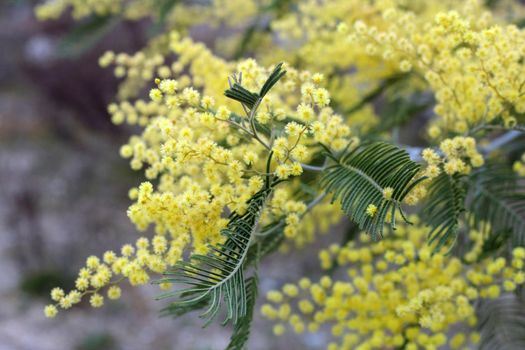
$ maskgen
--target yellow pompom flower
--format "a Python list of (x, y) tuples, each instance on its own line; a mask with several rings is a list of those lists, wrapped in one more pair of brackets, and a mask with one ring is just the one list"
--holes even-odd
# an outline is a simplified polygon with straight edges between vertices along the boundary
[(121, 291), (120, 287), (116, 286), (112, 286), (108, 289), (107, 294), (109, 299), (114, 300), (119, 299), (121, 295)]
[(44, 313), (47, 318), (53, 318), (57, 315), (58, 311), (56, 307), (57, 306), (51, 305), (47, 305), (44, 310)]
[(97, 308), (102, 307), (104, 303), (104, 299), (103, 296), (97, 293), (94, 293), (90, 298), (90, 305), (95, 308)]
[(383, 198), (386, 200), (391, 200), (393, 195), (394, 189), (390, 187), (385, 187), (383, 190)]
[(366, 209), (366, 214), (371, 217), (374, 217), (378, 210), (377, 206), (373, 204), (369, 204)]

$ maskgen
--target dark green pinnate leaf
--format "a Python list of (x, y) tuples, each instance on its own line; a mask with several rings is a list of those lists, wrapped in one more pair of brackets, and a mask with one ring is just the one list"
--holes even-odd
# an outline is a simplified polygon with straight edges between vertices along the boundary
[(225, 96), (226, 96), (243, 104), (251, 110), (257, 104), (258, 104), (271, 89), (286, 73), (282, 68), (283, 63), (279, 63), (272, 72), (269, 76), (266, 81), (263, 85), (259, 93), (252, 92), (248, 90), (242, 86), (237, 81), (232, 84), (230, 88), (225, 91)]
[[(207, 306), (209, 302), (209, 298), (204, 298), (202, 299), (198, 299), (194, 302), (182, 303), (172, 303), (160, 311), (160, 316), (167, 316), (178, 317), (183, 315), (187, 313), (202, 309)], [(190, 293), (186, 295), (182, 295), (183, 298), (188, 298), (192, 296), (196, 296), (196, 293)]]
[(253, 233), (257, 227), (262, 209), (271, 191), (270, 187), (262, 190), (253, 196), (248, 202), (248, 208), (244, 214), (232, 213), (227, 227), (220, 232), (226, 237), (225, 243), (212, 246), (206, 255), (193, 254), (189, 260), (177, 263), (171, 271), (165, 273), (165, 277), (157, 283), (181, 283), (189, 286), (177, 291), (164, 294), (161, 298), (177, 297), (177, 300), (172, 307), (176, 310), (182, 307), (193, 307), (206, 300), (208, 307), (201, 317), (206, 319), (206, 325), (213, 320), (223, 306), (227, 312), (223, 325), (230, 321), (235, 325), (246, 316), (248, 310), (247, 291), (244, 276), (243, 267), (252, 239)]
[(259, 99), (259, 95), (251, 92), (243, 87), (237, 83), (234, 83), (232, 87), (225, 91), (225, 96), (237, 101), (245, 105), (249, 108), (252, 109)]
[(516, 350), (525, 349), (525, 305), (519, 297), (513, 294), (508, 294), (494, 300), (484, 300), (478, 308), (479, 314), (479, 328), (481, 332), (481, 340), (479, 346), (480, 350)]
[(509, 169), (503, 166), (499, 167), (491, 166), (479, 170), (471, 176), (472, 187), (471, 194), (471, 199), (468, 205), (471, 217), (475, 227), (485, 233), (510, 231), (510, 235), (513, 245), (517, 246), (521, 246), (525, 245), (525, 186), (524, 179), (519, 177)]
[(260, 98), (263, 98), (271, 89), (286, 73), (286, 71), (282, 69), (283, 63), (278, 63), (280, 64), (277, 64), (273, 71), (270, 75), (261, 89), (259, 93)]
[(245, 281), (246, 289), (246, 300), (247, 304), (246, 309), (246, 313), (239, 321), (235, 326), (234, 330), (229, 343), (226, 350), (243, 350), (249, 338), (251, 328), (251, 324), (253, 317), (258, 291), (258, 284), (257, 277), (250, 277)]
[(429, 190), (428, 198), (423, 211), (423, 217), (431, 228), (429, 235), (429, 244), (434, 244), (434, 250), (437, 251), (446, 244), (456, 240), (458, 232), (461, 216), (465, 210), (466, 185), (461, 175), (449, 175), (442, 172), (431, 184)]
[(118, 18), (110, 16), (93, 16), (83, 21), (60, 40), (57, 49), (59, 56), (69, 58), (75, 58), (85, 53), (91, 49), (108, 33), (114, 28), (118, 21)]
[[(399, 211), (402, 215), (401, 203), (412, 188), (425, 178), (415, 179), (421, 166), (411, 160), (407, 152), (395, 146), (382, 142), (377, 142), (359, 146), (351, 152), (345, 152), (340, 158), (334, 158), (336, 164), (326, 169), (321, 180), (321, 185), (328, 192), (333, 193), (333, 201), (340, 200), (343, 210), (360, 228), (370, 233), (374, 239), (382, 237), (384, 225), (390, 215), (390, 226), (395, 230), (395, 214)], [(367, 214), (367, 207), (372, 204), (378, 208), (375, 215), (371, 216)], [(390, 187), (393, 191), (391, 199), (385, 199), (383, 190)]]

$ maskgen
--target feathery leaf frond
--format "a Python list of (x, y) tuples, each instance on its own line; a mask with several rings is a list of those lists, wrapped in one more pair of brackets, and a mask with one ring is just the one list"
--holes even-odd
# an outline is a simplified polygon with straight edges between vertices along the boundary
[(261, 228), (257, 241), (250, 247), (245, 262), (245, 266), (257, 265), (260, 259), (275, 252), (284, 240), (284, 218), (283, 220), (272, 223)]
[(485, 300), (480, 306), (479, 326), (481, 333), (480, 350), (516, 350), (525, 348), (525, 305), (521, 299), (513, 294), (509, 294), (494, 300)]
[(437, 251), (452, 239), (455, 240), (458, 233), (460, 218), (465, 209), (466, 186), (461, 175), (450, 175), (443, 173), (431, 182), (427, 201), (423, 210), (423, 215), (431, 229), (428, 235), (429, 239), (429, 244), (434, 244), (434, 250)]
[(278, 63), (280, 64), (277, 64), (273, 71), (270, 75), (261, 89), (259, 93), (260, 98), (263, 98), (271, 89), (286, 73), (286, 71), (282, 69), (283, 63)]
[(478, 171), (472, 175), (472, 199), (469, 203), (469, 208), (475, 227), (485, 232), (490, 229), (492, 231), (501, 231), (510, 230), (513, 245), (525, 245), (525, 186), (522, 180), (510, 170), (503, 167), (488, 167)]
[(237, 101), (245, 105), (249, 108), (252, 109), (259, 99), (259, 95), (257, 93), (253, 93), (248, 90), (239, 84), (234, 82), (233, 86), (225, 91), (225, 96)]
[(489, 234), (484, 239), (480, 255), (478, 257), (477, 261), (481, 261), (489, 257), (498, 256), (504, 255), (504, 248), (507, 247), (512, 233), (511, 230), (496, 231), (490, 230)]
[[(351, 152), (345, 152), (340, 158), (332, 157), (337, 163), (326, 169), (321, 180), (321, 186), (325, 188), (326, 192), (333, 192), (333, 201), (340, 199), (343, 211), (361, 228), (370, 233), (374, 239), (382, 237), (385, 221), (390, 221), (391, 228), (395, 229), (395, 217), (398, 210), (402, 215), (401, 203), (414, 186), (425, 178), (414, 179), (421, 166), (411, 160), (407, 152), (395, 146), (382, 142), (377, 142), (359, 146)], [(376, 206), (377, 211), (371, 215), (366, 210), (371, 205)], [(389, 187), (392, 192), (389, 198), (384, 196), (384, 192)]]
[(243, 350), (248, 340), (250, 334), (251, 324), (252, 320), (258, 292), (258, 284), (257, 277), (254, 276), (249, 278), (245, 281), (246, 289), (246, 314), (239, 321), (235, 327), (229, 343), (226, 350)]
[[(160, 311), (160, 316), (163, 317), (167, 316), (178, 317), (191, 312), (202, 309), (207, 306), (209, 302), (209, 298), (203, 298), (193, 302), (183, 303), (172, 303), (167, 306)], [(186, 298), (197, 295), (194, 293), (189, 293), (182, 296)]]
[(248, 202), (248, 208), (244, 214), (233, 213), (227, 226), (220, 233), (227, 238), (224, 243), (209, 247), (210, 251), (205, 255), (193, 254), (188, 261), (178, 262), (171, 271), (165, 273), (165, 277), (157, 283), (182, 283), (190, 286), (181, 290), (164, 294), (161, 298), (177, 297), (179, 300), (175, 302), (173, 308), (195, 305), (204, 300), (208, 300), (208, 309), (200, 316), (206, 320), (206, 326), (217, 314), (225, 303), (227, 314), (223, 324), (227, 324), (230, 320), (235, 324), (247, 314), (247, 294), (243, 270), (244, 262), (252, 240), (253, 233), (257, 228), (262, 209), (271, 191), (271, 187), (267, 187), (255, 194)]
[(246, 106), (251, 110), (273, 87), (286, 73), (286, 71), (282, 69), (283, 63), (279, 63), (274, 69), (265, 82), (262, 87), (259, 93), (252, 92), (243, 87), (240, 83), (240, 81), (235, 81), (225, 92), (225, 96), (226, 96), (241, 103)]

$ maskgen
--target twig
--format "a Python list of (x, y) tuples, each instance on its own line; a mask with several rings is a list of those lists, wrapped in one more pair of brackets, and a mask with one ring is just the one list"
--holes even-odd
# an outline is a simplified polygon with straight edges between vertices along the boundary
[(309, 203), (307, 206), (305, 213), (302, 214), (302, 216), (303, 216), (314, 207), (318, 204), (326, 197), (326, 193), (322, 192), (324, 193), (321, 194)]
[(512, 141), (523, 134), (522, 132), (514, 130), (512, 130), (502, 135), (495, 139), (489, 144), (481, 149), (481, 153), (487, 154), (491, 153), (496, 150), (508, 143)]
[(320, 172), (324, 171), (326, 167), (324, 166), (314, 166), (301, 163), (301, 167), (305, 170), (317, 172)]
[[(508, 132), (492, 140), (489, 144), (484, 147), (480, 147), (480, 152), (486, 155), (491, 153), (520, 136), (524, 134), (522, 131), (518, 131), (519, 129), (508, 131)], [(420, 147), (407, 146), (403, 145), (401, 147), (405, 149), (409, 154), (409, 155), (412, 160), (417, 162), (422, 160), (421, 152), (422, 152), (424, 148)]]

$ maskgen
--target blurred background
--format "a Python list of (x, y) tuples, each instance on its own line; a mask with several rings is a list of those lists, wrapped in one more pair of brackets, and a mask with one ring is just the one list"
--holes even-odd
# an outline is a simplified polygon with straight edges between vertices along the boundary
[[(62, 313), (53, 320), (45, 319), (42, 310), (49, 301), (49, 289), (54, 286), (71, 287), (75, 275), (87, 256), (119, 247), (123, 242), (134, 242), (138, 234), (125, 215), (128, 205), (127, 190), (142, 181), (142, 174), (132, 172), (126, 162), (118, 156), (118, 148), (134, 130), (113, 127), (105, 110), (116, 92), (117, 83), (111, 71), (98, 68), (98, 57), (106, 50), (135, 52), (145, 44), (147, 23), (122, 21), (103, 32), (78, 42), (66, 34), (76, 27), (68, 15), (57, 21), (41, 23), (34, 18), (33, 9), (36, 2), (0, 0), (0, 350), (68, 350), (223, 349), (230, 335), (230, 329), (213, 326), (202, 336), (201, 321), (195, 313), (176, 320), (158, 318), (158, 312), (165, 304), (153, 300), (159, 291), (153, 287), (125, 288), (121, 301), (108, 303), (104, 308), (95, 310), (84, 304)], [(277, 255), (263, 266), (262, 293), (300, 275), (307, 270), (314, 277), (318, 267), (315, 250), (310, 253), (304, 251), (284, 257)], [(257, 314), (250, 349), (289, 349), (318, 348), (324, 341), (318, 336), (275, 338), (271, 333), (271, 323), (263, 321)]]

